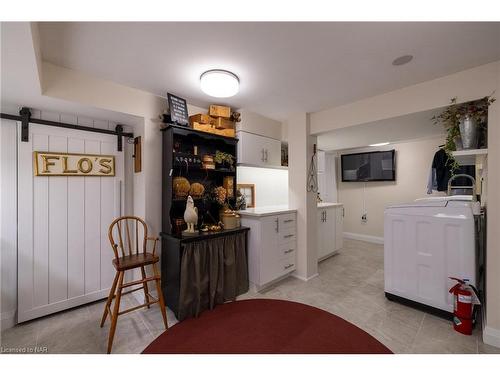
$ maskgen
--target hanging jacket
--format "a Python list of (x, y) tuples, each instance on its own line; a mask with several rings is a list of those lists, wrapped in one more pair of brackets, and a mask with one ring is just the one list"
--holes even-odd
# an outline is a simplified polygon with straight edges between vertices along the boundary
[(451, 172), (450, 168), (448, 164), (448, 156), (445, 150), (442, 148), (436, 152), (434, 156), (432, 164), (432, 168), (435, 169), (436, 179), (437, 191), (447, 191), (448, 182), (451, 176)]
[(431, 162), (431, 166), (428, 179), (427, 186), (427, 194), (432, 194), (433, 190), (437, 190), (438, 186), (437, 184), (436, 169), (432, 167), (432, 163)]
[[(445, 150), (442, 148), (435, 153), (432, 164), (428, 179), (427, 188), (427, 194), (432, 194), (432, 190), (443, 191), (447, 192), (448, 182), (452, 175), (451, 168), (450, 168), (448, 156)], [(467, 174), (475, 178), (475, 166), (461, 166), (454, 174)], [(470, 185), (470, 181), (463, 178), (459, 178), (453, 183), (456, 185), (466, 186)]]

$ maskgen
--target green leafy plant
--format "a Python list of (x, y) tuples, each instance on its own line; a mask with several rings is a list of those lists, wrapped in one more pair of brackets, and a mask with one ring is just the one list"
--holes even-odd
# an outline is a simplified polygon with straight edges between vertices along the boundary
[(217, 150), (214, 159), (214, 161), (219, 164), (224, 164), (225, 161), (229, 166), (232, 169), (234, 165), (234, 159), (233, 155)]
[(448, 161), (447, 163), (453, 176), (460, 166), (451, 152), (456, 151), (456, 141), (460, 136), (460, 129), (459, 127), (460, 121), (466, 117), (470, 117), (476, 120), (479, 125), (483, 130), (486, 126), (486, 119), (488, 108), (496, 99), (489, 95), (479, 100), (471, 102), (457, 104), (457, 97), (452, 98), (448, 107), (440, 114), (431, 118), (434, 122), (434, 124), (440, 124), (446, 129), (447, 133), (444, 149), (448, 157)]

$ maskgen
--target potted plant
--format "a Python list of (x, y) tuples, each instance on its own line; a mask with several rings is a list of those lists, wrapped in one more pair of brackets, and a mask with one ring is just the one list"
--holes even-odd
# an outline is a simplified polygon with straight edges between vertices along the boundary
[(447, 135), (445, 149), (450, 152), (461, 149), (472, 149), (478, 147), (478, 140), (479, 132), (486, 130), (487, 122), (487, 115), (488, 107), (496, 100), (490, 95), (476, 101), (458, 104), (456, 97), (451, 99), (451, 105), (446, 108), (441, 114), (431, 117), (435, 124), (442, 124), (447, 131)]
[(233, 155), (217, 150), (214, 159), (215, 163), (219, 165), (219, 168), (224, 168), (228, 169), (232, 171), (234, 170), (234, 159)]

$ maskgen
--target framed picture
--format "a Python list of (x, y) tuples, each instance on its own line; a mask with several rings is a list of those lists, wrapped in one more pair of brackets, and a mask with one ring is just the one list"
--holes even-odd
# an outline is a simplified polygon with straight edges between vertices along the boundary
[(240, 192), (245, 198), (246, 206), (247, 208), (251, 208), (255, 207), (255, 184), (237, 184), (237, 188)]
[(189, 122), (188, 112), (186, 100), (169, 93), (167, 93), (167, 97), (170, 114), (170, 119), (173, 123), (184, 126), (188, 126)]

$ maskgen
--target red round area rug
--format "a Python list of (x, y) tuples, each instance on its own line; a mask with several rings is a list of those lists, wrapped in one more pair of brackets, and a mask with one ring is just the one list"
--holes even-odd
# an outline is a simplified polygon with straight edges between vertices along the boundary
[(335, 315), (314, 307), (289, 301), (266, 299), (251, 299), (233, 302), (217, 306), (214, 310), (204, 312), (197, 318), (188, 319), (175, 325), (155, 339), (142, 353), (148, 354), (346, 354), (386, 354), (392, 352), (369, 334), (341, 318)]

